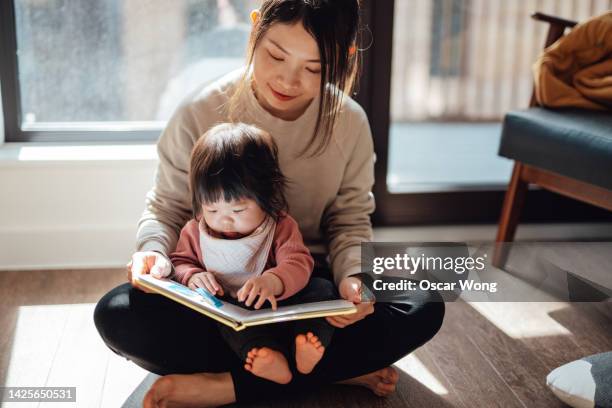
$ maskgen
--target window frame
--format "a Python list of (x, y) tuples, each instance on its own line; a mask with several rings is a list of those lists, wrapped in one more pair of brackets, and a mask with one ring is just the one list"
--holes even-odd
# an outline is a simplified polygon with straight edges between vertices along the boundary
[(0, 37), (0, 85), (2, 92), (2, 100), (5, 140), (7, 142), (14, 142), (21, 141), (18, 134), (19, 129), (18, 122), (19, 115), (17, 110), (20, 103), (20, 98), (17, 87), (16, 33), (14, 5), (12, 0), (0, 2), (0, 26), (2, 30)]
[(19, 85), (15, 9), (14, 0), (0, 1), (0, 25), (2, 29), (0, 40), (0, 86), (2, 96), (5, 142), (20, 143), (56, 143), (124, 143), (155, 142), (164, 128), (157, 122), (147, 122), (139, 125), (134, 122), (105, 122), (111, 129), (98, 130), (95, 125), (84, 122), (81, 127), (78, 123), (70, 123), (69, 129), (55, 130), (51, 128), (45, 129), (44, 124), (28, 129), (21, 129), (21, 99)]

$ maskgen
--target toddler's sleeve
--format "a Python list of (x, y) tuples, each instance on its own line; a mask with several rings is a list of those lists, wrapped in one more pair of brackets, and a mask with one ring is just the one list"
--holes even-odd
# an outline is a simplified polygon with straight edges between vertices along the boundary
[(266, 271), (274, 274), (282, 281), (284, 288), (282, 293), (278, 296), (278, 300), (283, 300), (293, 295), (298, 292), (306, 286), (312, 273), (314, 262), (309, 250), (304, 243), (297, 223), (294, 219), (287, 215), (278, 222), (275, 233), (275, 239), (273, 245), (274, 254), (276, 266)]
[(199, 235), (198, 222), (195, 220), (191, 220), (182, 229), (174, 252), (170, 255), (170, 259), (174, 267), (175, 273), (173, 279), (185, 286), (193, 274), (205, 271), (201, 261), (201, 251), (199, 243)]

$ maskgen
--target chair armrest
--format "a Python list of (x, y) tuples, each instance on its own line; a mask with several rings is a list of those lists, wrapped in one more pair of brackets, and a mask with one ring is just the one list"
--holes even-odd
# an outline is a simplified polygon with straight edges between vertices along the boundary
[[(549, 23), (549, 27), (544, 46), (544, 49), (551, 45), (563, 36), (566, 28), (571, 28), (578, 24), (577, 22), (553, 16), (538, 12), (535, 12), (530, 16), (535, 20)], [(538, 106), (535, 95), (535, 88), (532, 93), (529, 105), (531, 107)]]
[(531, 17), (536, 20), (546, 22), (550, 24), (546, 40), (544, 46), (544, 48), (548, 47), (564, 35), (565, 28), (571, 28), (578, 24), (577, 22), (553, 16), (538, 12), (531, 15)]
[(553, 16), (538, 12), (534, 12), (531, 16), (535, 20), (547, 22), (553, 24), (563, 25), (565, 27), (573, 27), (578, 24), (576, 21), (569, 20)]

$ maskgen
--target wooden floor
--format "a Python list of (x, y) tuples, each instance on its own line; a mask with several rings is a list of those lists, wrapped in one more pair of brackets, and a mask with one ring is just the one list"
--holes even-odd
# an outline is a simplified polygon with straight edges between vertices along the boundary
[[(477, 303), (447, 302), (447, 314), (441, 331), (433, 340), (396, 364), (400, 372), (399, 390), (388, 399), (377, 398), (366, 390), (343, 386), (330, 386), (318, 393), (292, 401), (281, 402), (273, 406), (313, 407), (563, 407), (545, 386), (545, 377), (550, 370), (564, 363), (589, 354), (612, 350), (612, 303)], [(77, 386), (77, 403), (57, 404), (4, 403), (5, 407), (51, 406), (88, 407), (121, 407), (134, 389), (147, 376), (147, 372), (110, 352), (99, 338), (92, 321), (93, 308), (98, 298), (109, 289), (124, 281), (125, 273), (120, 270), (65, 270), (0, 272), (0, 381), (4, 386)]]

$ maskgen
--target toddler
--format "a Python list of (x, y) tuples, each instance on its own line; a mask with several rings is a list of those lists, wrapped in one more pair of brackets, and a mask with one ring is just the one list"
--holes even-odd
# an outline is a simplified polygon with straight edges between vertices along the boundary
[[(254, 126), (241, 123), (224, 123), (213, 127), (196, 142), (191, 155), (189, 179), (194, 219), (190, 220), (182, 229), (176, 249), (170, 257), (175, 269), (174, 279), (193, 289), (200, 287), (233, 304), (244, 303), (248, 308), (260, 309), (267, 300), (273, 309), (283, 305), (335, 299), (335, 288), (331, 281), (310, 277), (314, 263), (309, 251), (304, 244), (296, 221), (287, 214), (287, 204), (284, 193), (287, 182), (279, 167), (276, 144), (268, 133)], [(288, 325), (276, 324), (250, 327), (238, 332), (218, 322), (220, 333), (231, 348), (244, 362), (245, 369), (258, 376), (284, 385), (292, 380), (292, 366), (304, 375), (310, 373), (321, 359), (333, 333), (333, 327), (322, 318), (301, 320), (291, 323), (294, 340), (289, 342), (283, 334)]]

